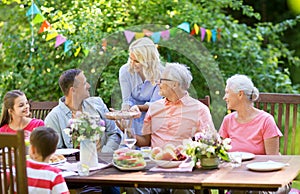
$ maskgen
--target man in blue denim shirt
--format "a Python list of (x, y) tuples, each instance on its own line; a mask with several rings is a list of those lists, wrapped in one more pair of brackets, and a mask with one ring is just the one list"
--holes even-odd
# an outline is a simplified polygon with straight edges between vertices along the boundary
[(85, 77), (82, 71), (78, 69), (71, 69), (64, 72), (61, 76), (59, 80), (59, 85), (65, 96), (61, 97), (59, 100), (59, 105), (54, 108), (47, 116), (45, 119), (45, 124), (50, 127), (56, 130), (59, 136), (58, 148), (73, 148), (70, 136), (63, 130), (69, 126), (69, 121), (76, 112), (77, 111), (87, 112), (92, 115), (98, 114), (105, 122), (105, 133), (101, 138), (100, 145), (98, 145), (98, 152), (112, 152), (118, 148), (121, 140), (121, 133), (122, 133), (116, 125), (114, 121), (106, 119), (104, 114), (109, 111), (107, 107), (103, 101), (100, 97), (91, 97), (89, 92), (90, 86)]
[[(72, 145), (71, 139), (68, 134), (65, 133), (64, 129), (69, 127), (69, 121), (76, 113), (78, 111), (86, 112), (92, 115), (98, 114), (105, 122), (105, 132), (102, 136), (100, 141), (97, 146), (98, 152), (112, 152), (117, 149), (118, 149), (121, 141), (122, 133), (120, 129), (116, 125), (114, 121), (106, 119), (105, 113), (109, 111), (107, 107), (103, 101), (100, 97), (90, 97), (89, 88), (90, 90), (90, 85), (87, 81), (85, 76), (80, 69), (71, 69), (66, 71), (60, 76), (59, 80), (59, 84), (64, 96), (59, 99), (59, 104), (49, 113), (45, 119), (46, 126), (50, 127), (56, 130), (59, 136), (58, 148), (73, 148), (73, 143)], [(119, 193), (118, 188), (114, 187), (102, 187), (102, 193)]]

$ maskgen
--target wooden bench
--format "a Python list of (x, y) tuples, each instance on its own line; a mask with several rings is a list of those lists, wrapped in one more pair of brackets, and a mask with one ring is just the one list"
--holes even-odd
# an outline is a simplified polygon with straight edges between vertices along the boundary
[(210, 96), (208, 95), (206, 95), (205, 98), (198, 99), (198, 100), (207, 106), (210, 107)]
[(255, 107), (266, 111), (273, 115), (276, 121), (279, 128), (282, 132), (283, 136), (281, 139), (280, 146), (281, 146), (280, 150), (282, 154), (300, 154), (300, 126), (297, 122), (300, 118), (300, 114), (297, 113), (300, 111), (298, 108), (300, 103), (300, 94), (291, 94), (269, 93), (260, 93), (260, 97), (255, 103)]
[(36, 101), (32, 101), (28, 103), (30, 104), (31, 117), (34, 118), (40, 119), (44, 120), (47, 115), (54, 107), (58, 105), (58, 102), (54, 101), (42, 101), (40, 102)]

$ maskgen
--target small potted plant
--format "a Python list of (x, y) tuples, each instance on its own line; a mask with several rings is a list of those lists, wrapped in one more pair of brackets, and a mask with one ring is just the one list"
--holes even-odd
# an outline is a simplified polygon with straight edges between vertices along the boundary
[(229, 161), (229, 157), (227, 151), (231, 149), (231, 145), (230, 144), (231, 140), (230, 138), (222, 139), (216, 130), (209, 127), (207, 127), (200, 132), (196, 133), (194, 139), (188, 139), (183, 141), (184, 149), (186, 154), (192, 158), (196, 166), (196, 164), (200, 159), (201, 165), (201, 167), (205, 169), (211, 169), (218, 168), (219, 163), (219, 159), (221, 159), (225, 161)]

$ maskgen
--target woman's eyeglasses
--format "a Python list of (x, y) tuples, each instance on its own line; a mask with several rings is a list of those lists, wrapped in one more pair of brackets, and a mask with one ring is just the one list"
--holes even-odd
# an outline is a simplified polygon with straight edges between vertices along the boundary
[(176, 81), (174, 80), (163, 78), (160, 79), (156, 81), (157, 84), (161, 84), (163, 80), (164, 81)]

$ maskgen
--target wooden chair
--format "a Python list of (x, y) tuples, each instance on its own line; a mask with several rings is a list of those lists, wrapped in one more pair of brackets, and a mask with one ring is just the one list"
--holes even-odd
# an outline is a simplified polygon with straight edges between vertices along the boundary
[(208, 95), (206, 95), (205, 98), (198, 99), (198, 100), (209, 107), (210, 107), (210, 96)]
[(268, 93), (260, 93), (260, 97), (255, 103), (255, 107), (266, 111), (273, 115), (276, 121), (279, 128), (283, 132), (283, 136), (280, 143), (281, 149), (280, 148), (282, 154), (300, 154), (300, 126), (296, 124), (300, 116), (298, 113), (299, 110), (298, 107), (300, 103), (300, 94), (290, 94)]
[(0, 135), (1, 165), (0, 187), (0, 191), (5, 194), (11, 193), (12, 194), (14, 193), (14, 186), (16, 189), (16, 193), (28, 194), (28, 187), (26, 167), (25, 147), (24, 138), (24, 130), (20, 130), (15, 134), (7, 134), (1, 133)]
[(31, 101), (30, 103), (31, 117), (34, 118), (40, 119), (44, 120), (47, 115), (54, 107), (58, 105), (58, 102), (54, 101), (40, 101), (42, 102), (35, 101)]

